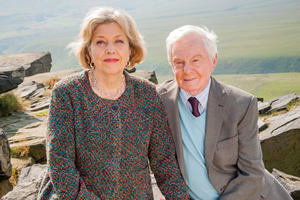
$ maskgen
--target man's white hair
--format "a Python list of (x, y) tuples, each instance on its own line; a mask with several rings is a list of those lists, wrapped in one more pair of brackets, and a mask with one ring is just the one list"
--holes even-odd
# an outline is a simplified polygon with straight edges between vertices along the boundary
[(186, 36), (190, 34), (195, 34), (200, 35), (198, 36), (202, 38), (204, 44), (210, 60), (212, 61), (212, 60), (218, 52), (217, 47), (217, 36), (213, 31), (209, 31), (207, 27), (203, 26), (204, 27), (199, 27), (191, 25), (186, 25), (172, 31), (169, 35), (166, 40), (166, 45), (168, 57), (168, 60), (171, 66), (172, 57), (171, 59), (171, 57), (172, 45), (177, 41)]

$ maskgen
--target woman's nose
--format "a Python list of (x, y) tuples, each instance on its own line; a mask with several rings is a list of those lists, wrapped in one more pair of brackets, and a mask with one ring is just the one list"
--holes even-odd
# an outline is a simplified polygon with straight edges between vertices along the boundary
[(106, 47), (106, 53), (108, 54), (115, 53), (115, 50), (113, 44), (109, 43), (108, 43)]

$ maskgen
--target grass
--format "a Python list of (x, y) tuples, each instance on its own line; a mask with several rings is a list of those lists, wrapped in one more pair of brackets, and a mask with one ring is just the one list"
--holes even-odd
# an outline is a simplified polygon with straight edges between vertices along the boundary
[(41, 112), (34, 113), (35, 116), (40, 117), (44, 116), (48, 116), (49, 110), (48, 108), (47, 110), (45, 110)]
[(30, 146), (18, 146), (16, 147), (12, 147), (11, 146), (10, 151), (11, 149), (10, 154), (12, 158), (16, 158), (27, 157), (29, 154)]
[(20, 100), (14, 94), (10, 93), (7, 93), (0, 95), (0, 117), (5, 116), (7, 116), (13, 113), (14, 112), (23, 110), (23, 106)]
[[(49, 87), (49, 89), (52, 89), (55, 84), (56, 83), (61, 80), (61, 79), (57, 77), (53, 77), (49, 79), (44, 82), (44, 85)], [(44, 97), (44, 94), (43, 95)]]
[[(213, 75), (216, 79), (227, 84), (232, 85), (239, 88), (244, 90), (256, 96), (256, 97), (260, 97), (264, 98), (264, 102), (280, 96), (286, 95), (291, 93), (295, 93), (300, 96), (300, 73), (275, 73), (273, 74), (255, 74), (247, 75), (243, 74), (239, 75)], [(173, 75), (161, 75), (157, 74), (158, 82), (161, 83), (166, 80), (173, 78)]]
[(216, 79), (222, 82), (235, 86), (248, 92), (256, 96), (256, 97), (260, 97), (264, 98), (264, 101), (267, 101), (277, 97), (292, 93), (300, 94), (300, 73), (277, 73), (273, 74), (263, 74), (241, 75), (215, 75)]

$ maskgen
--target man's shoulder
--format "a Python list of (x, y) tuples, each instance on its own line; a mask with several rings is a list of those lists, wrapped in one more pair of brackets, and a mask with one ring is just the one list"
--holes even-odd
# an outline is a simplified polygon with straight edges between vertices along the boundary
[(169, 80), (167, 80), (163, 82), (162, 83), (157, 85), (156, 87), (159, 94), (160, 94), (167, 91), (171, 88), (175, 86), (176, 86), (176, 81), (173, 79)]
[(215, 79), (214, 80), (215, 84), (219, 84), (219, 85), (222, 89), (224, 93), (228, 96), (240, 96), (249, 97), (253, 97), (253, 95), (248, 92), (245, 91), (237, 87), (221, 82)]

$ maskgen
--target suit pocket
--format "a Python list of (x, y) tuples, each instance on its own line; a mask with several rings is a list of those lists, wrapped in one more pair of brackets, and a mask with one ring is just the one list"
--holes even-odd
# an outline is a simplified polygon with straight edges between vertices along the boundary
[(218, 143), (217, 144), (217, 149), (215, 153), (213, 161), (214, 167), (221, 171), (229, 173), (235, 172), (237, 167), (236, 168), (236, 164), (238, 159), (238, 135), (237, 135), (233, 137), (222, 141)]
[(238, 135), (237, 135), (233, 137), (222, 141), (217, 143), (217, 151), (225, 150), (228, 149), (233, 148), (238, 145)]

